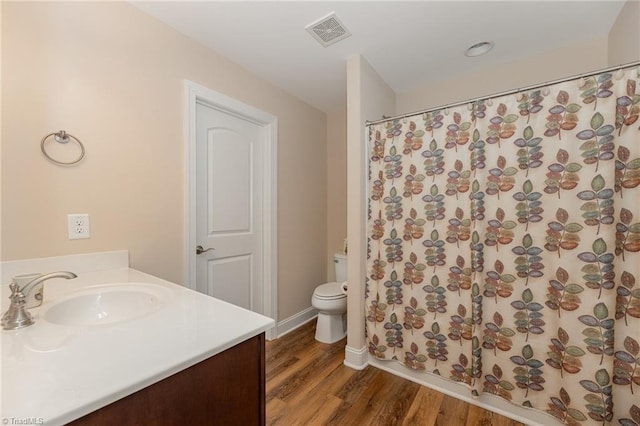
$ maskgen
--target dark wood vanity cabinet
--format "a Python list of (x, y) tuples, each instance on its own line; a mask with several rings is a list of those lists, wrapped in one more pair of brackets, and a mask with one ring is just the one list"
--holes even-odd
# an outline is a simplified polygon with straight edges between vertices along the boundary
[(70, 425), (146, 425), (265, 425), (265, 339), (263, 333), (231, 348), (124, 398), (73, 421)]

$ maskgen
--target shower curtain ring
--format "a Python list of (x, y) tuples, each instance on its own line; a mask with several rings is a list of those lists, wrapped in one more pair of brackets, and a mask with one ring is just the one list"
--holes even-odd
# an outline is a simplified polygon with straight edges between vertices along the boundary
[(587, 79), (581, 74), (579, 79), (580, 83), (579, 87), (582, 87), (586, 85), (587, 83)]

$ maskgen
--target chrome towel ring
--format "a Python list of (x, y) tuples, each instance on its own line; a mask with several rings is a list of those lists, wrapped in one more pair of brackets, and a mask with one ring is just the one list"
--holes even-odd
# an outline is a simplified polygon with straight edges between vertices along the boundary
[[(41, 140), (41, 150), (45, 157), (52, 162), (61, 165), (72, 165), (77, 163), (81, 161), (85, 154), (85, 150), (84, 146), (81, 141), (77, 138), (70, 134), (65, 132), (64, 130), (59, 130), (61, 131), (48, 134)], [(81, 152), (78, 158), (73, 161), (67, 162), (59, 161), (51, 157), (47, 152), (45, 148), (45, 141), (53, 135), (55, 141), (62, 144), (65, 144), (72, 140), (76, 142), (79, 145)]]

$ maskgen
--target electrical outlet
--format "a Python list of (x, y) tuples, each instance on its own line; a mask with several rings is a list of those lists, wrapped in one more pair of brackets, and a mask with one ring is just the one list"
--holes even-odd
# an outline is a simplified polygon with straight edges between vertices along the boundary
[(68, 214), (68, 239), (83, 239), (90, 238), (90, 231), (89, 214)]

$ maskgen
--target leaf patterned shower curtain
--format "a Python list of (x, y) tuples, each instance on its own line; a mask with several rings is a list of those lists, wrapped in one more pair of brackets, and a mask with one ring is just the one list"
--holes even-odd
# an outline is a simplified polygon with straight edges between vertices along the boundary
[(544, 88), (377, 124), (369, 127), (369, 203), (366, 308), (368, 351), (378, 359), (401, 361), (407, 368), (430, 372), (466, 385), (472, 394), (489, 393), (548, 413), (566, 424), (640, 424), (640, 123), (640, 87), (637, 67), (556, 84)]

